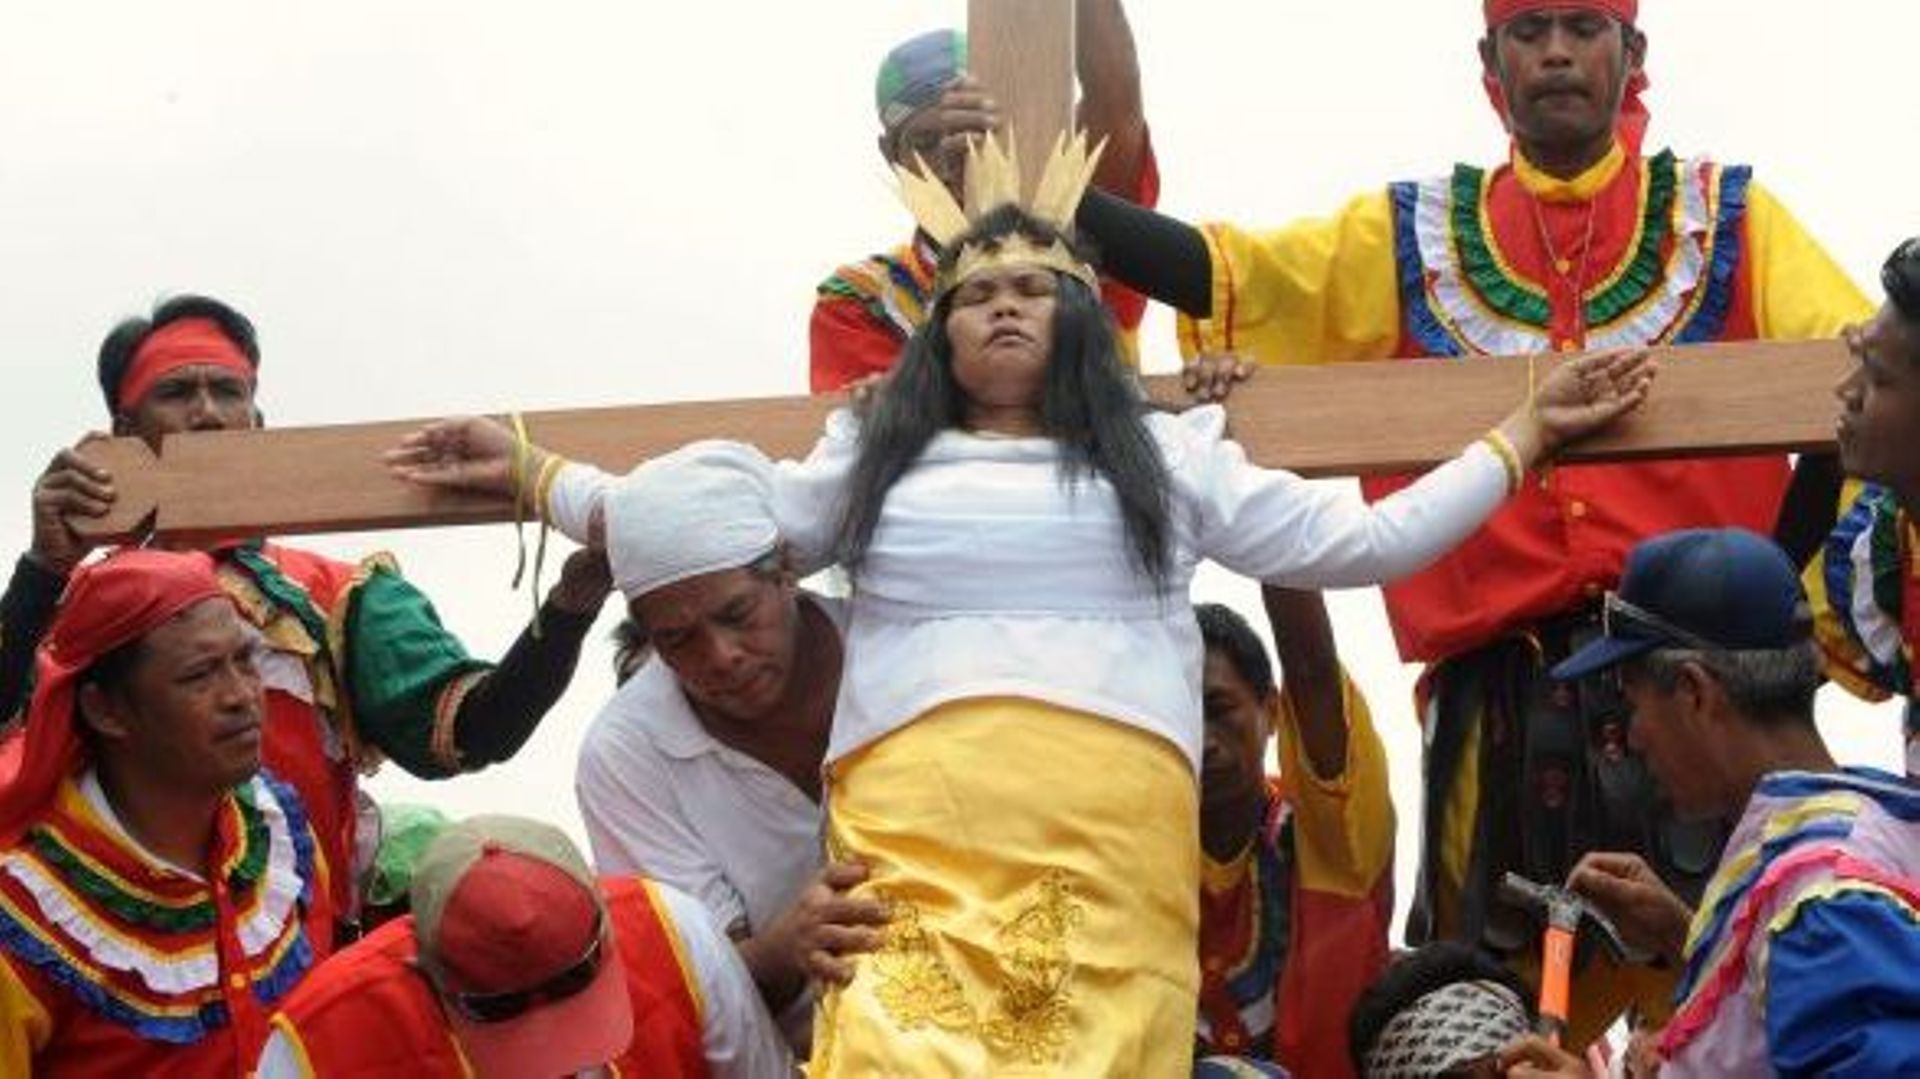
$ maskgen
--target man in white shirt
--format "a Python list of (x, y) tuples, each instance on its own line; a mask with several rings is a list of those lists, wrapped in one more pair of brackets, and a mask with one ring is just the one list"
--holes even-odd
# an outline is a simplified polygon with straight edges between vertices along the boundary
[(732, 939), (795, 1050), (804, 1054), (809, 1043), (813, 980), (845, 981), (852, 973), (845, 956), (875, 947), (887, 913), (882, 903), (845, 894), (867, 874), (857, 863), (825, 863), (821, 842), (822, 769), (840, 678), (845, 604), (799, 588), (769, 511), (763, 475), (717, 443), (702, 443), (648, 463), (625, 482), (638, 487), (621, 505), (645, 507), (645, 513), (610, 512), (605, 532), (615, 578), (656, 657), (620, 689), (593, 723), (582, 745), (575, 786), (598, 868), (603, 873), (641, 872), (697, 897)]

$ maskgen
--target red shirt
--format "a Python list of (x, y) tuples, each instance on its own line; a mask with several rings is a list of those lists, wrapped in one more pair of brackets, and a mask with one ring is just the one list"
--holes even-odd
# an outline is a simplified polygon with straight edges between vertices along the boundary
[[(1433, 566), (1384, 590), (1400, 653), (1409, 661), (1434, 661), (1475, 648), (1531, 622), (1575, 609), (1617, 584), (1627, 552), (1643, 539), (1679, 528), (1738, 526), (1769, 535), (1785, 490), (1789, 468), (1783, 455), (1556, 468), (1537, 474), (1479, 531)], [(1586, 317), (1576, 301), (1578, 293), (1615, 278), (1632, 285), (1635, 251), (1646, 250), (1654, 299), (1665, 287), (1675, 240), (1654, 232), (1669, 214), (1642, 215), (1648, 201), (1642, 159), (1631, 156), (1588, 202), (1537, 198), (1506, 165), (1485, 179), (1479, 216), (1495, 262), (1512, 277), (1475, 290), (1485, 297), (1509, 282), (1544, 292), (1549, 309), (1547, 327), (1554, 349), (1568, 352), (1592, 346), (1587, 326), (1605, 321), (1610, 331), (1632, 320), (1639, 308), (1629, 307), (1610, 320)], [(1677, 319), (1638, 340), (1744, 340), (1756, 337), (1744, 219), (1745, 170), (1714, 166), (1700, 183), (1702, 202), (1721, 211), (1704, 240), (1706, 262)], [(1434, 281), (1435, 269), (1419, 265), (1406, 202), (1396, 201), (1395, 214), (1401, 242), (1403, 329), (1396, 355), (1406, 358), (1461, 354), (1470, 350), (1450, 340), (1423, 296), (1408, 296), (1407, 280)], [(1362, 481), (1365, 495), (1376, 500), (1412, 481), (1403, 476)], [(1473, 275), (1471, 246), (1456, 223), (1452, 247)], [(1463, 172), (1451, 179), (1458, 193)]]

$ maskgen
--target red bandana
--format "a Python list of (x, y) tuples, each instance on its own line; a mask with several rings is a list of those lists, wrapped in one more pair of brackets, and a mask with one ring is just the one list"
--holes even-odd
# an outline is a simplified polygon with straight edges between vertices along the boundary
[(1520, 15), (1540, 10), (1588, 10), (1606, 14), (1627, 25), (1633, 25), (1637, 22), (1638, 0), (1483, 0), (1487, 28), (1492, 29)]
[(120, 382), (115, 405), (122, 413), (132, 411), (162, 377), (183, 367), (205, 365), (224, 368), (242, 376), (251, 386), (255, 372), (253, 364), (216, 321), (206, 318), (184, 318), (169, 323), (153, 331), (142, 341)]
[(81, 760), (82, 745), (74, 722), (80, 677), (97, 661), (117, 648), (141, 638), (197, 602), (225, 596), (214, 575), (211, 560), (203, 554), (127, 548), (74, 572), (36, 659), (35, 687), (26, 716), (24, 743), (17, 770), (0, 767), (0, 846), (11, 846)]

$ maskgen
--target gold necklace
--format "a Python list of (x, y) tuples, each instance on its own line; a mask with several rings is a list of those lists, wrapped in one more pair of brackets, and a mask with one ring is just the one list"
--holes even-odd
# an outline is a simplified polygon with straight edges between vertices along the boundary
[(1580, 259), (1577, 276), (1573, 274), (1574, 266), (1572, 260), (1561, 255), (1554, 244), (1544, 216), (1542, 201), (1536, 194), (1528, 192), (1539, 237), (1553, 271), (1571, 290), (1574, 304), (1575, 337), (1584, 343), (1586, 325), (1584, 292), (1590, 261), (1597, 216), (1598, 198), (1589, 198), (1584, 235), (1580, 247)]

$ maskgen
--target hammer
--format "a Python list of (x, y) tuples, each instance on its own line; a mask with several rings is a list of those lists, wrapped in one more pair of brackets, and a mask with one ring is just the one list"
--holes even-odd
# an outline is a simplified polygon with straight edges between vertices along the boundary
[(1624, 963), (1644, 962), (1647, 957), (1628, 947), (1616, 927), (1601, 911), (1567, 888), (1536, 883), (1509, 871), (1501, 881), (1500, 894), (1507, 902), (1544, 915), (1546, 926), (1543, 938), (1537, 1032), (1557, 1046), (1561, 1044), (1568, 1025), (1570, 982), (1576, 938), (1582, 927), (1592, 930), (1616, 961)]

